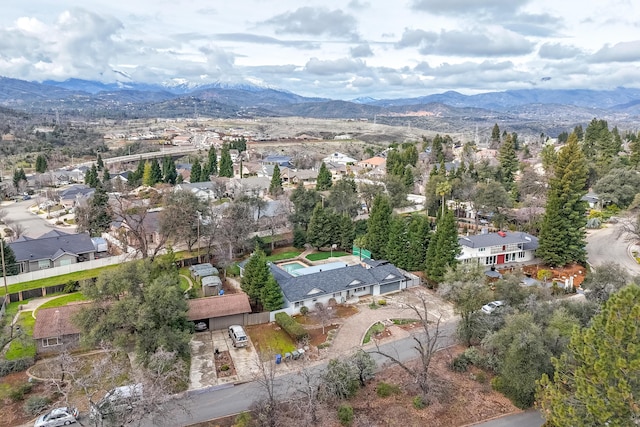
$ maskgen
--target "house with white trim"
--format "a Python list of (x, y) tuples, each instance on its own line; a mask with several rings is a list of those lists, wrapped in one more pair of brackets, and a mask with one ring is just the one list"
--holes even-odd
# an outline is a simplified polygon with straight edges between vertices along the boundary
[(470, 263), (475, 262), (489, 267), (511, 265), (530, 261), (535, 258), (535, 252), (538, 247), (538, 238), (527, 233), (523, 232), (514, 232), (500, 231), (495, 233), (489, 233), (460, 237), (458, 240), (462, 250), (457, 259), (462, 263)]
[(358, 162), (357, 160), (339, 152), (335, 152), (321, 160), (325, 163), (330, 163), (342, 165), (352, 165)]

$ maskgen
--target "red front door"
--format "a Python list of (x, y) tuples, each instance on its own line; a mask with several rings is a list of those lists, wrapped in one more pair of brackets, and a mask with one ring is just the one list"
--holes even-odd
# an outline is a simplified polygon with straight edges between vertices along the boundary
[(503, 254), (497, 256), (497, 264), (504, 264), (505, 260), (505, 255)]

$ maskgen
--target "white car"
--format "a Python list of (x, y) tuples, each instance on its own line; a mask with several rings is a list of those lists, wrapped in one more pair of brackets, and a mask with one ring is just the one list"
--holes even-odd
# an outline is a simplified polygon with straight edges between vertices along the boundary
[(492, 313), (499, 308), (505, 305), (503, 301), (493, 301), (488, 303), (482, 307), (482, 311), (487, 314), (491, 314)]
[(39, 416), (33, 427), (51, 427), (64, 426), (76, 423), (79, 416), (79, 412), (76, 408), (66, 407), (60, 407), (53, 410), (46, 414)]

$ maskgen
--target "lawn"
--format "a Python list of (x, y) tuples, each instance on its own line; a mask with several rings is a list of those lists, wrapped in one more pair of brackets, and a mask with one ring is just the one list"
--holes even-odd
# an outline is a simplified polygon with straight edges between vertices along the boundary
[(384, 331), (385, 327), (381, 322), (377, 322), (369, 328), (369, 329), (366, 333), (363, 339), (363, 344), (366, 344), (370, 342), (372, 336), (373, 336), (383, 331)]
[(246, 330), (257, 351), (278, 353), (283, 354), (286, 352), (291, 352), (296, 349), (295, 343), (288, 334), (274, 323), (268, 323), (259, 325), (247, 326)]
[(5, 355), (6, 360), (13, 360), (25, 357), (34, 357), (36, 353), (36, 346), (32, 339), (35, 322), (31, 312), (25, 312), (20, 314), (17, 323), (25, 334), (23, 338), (12, 341)]
[[(98, 277), (102, 272), (119, 267), (119, 265), (113, 265), (111, 266), (102, 267), (94, 269), (86, 270), (51, 277), (9, 285), (8, 288), (9, 293), (14, 293), (19, 291), (64, 284), (70, 281), (78, 281)], [(0, 288), (0, 296), (5, 294), (4, 288)]]
[(286, 251), (288, 252), (284, 252), (268, 256), (266, 258), (268, 262), (274, 262), (286, 259), (295, 258), (300, 255), (303, 251)]
[(65, 294), (57, 298), (51, 300), (41, 305), (36, 311), (36, 314), (39, 309), (47, 308), (58, 307), (66, 305), (72, 302), (83, 301), (87, 300), (81, 292), (74, 292), (76, 293)]
[(340, 257), (349, 255), (351, 254), (341, 251), (334, 251), (332, 252), (319, 252), (307, 255), (306, 258), (307, 259), (311, 261), (316, 261), (325, 260), (331, 257)]

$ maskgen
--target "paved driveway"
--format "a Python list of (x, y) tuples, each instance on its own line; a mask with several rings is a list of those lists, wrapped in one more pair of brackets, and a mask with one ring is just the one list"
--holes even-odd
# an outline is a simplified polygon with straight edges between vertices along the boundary
[(0, 209), (6, 211), (7, 215), (5, 219), (5, 223), (10, 221), (20, 223), (23, 228), (23, 235), (30, 237), (38, 237), (50, 231), (54, 227), (44, 219), (32, 213), (28, 208), (36, 203), (35, 198), (27, 201), (11, 202), (3, 203)]

